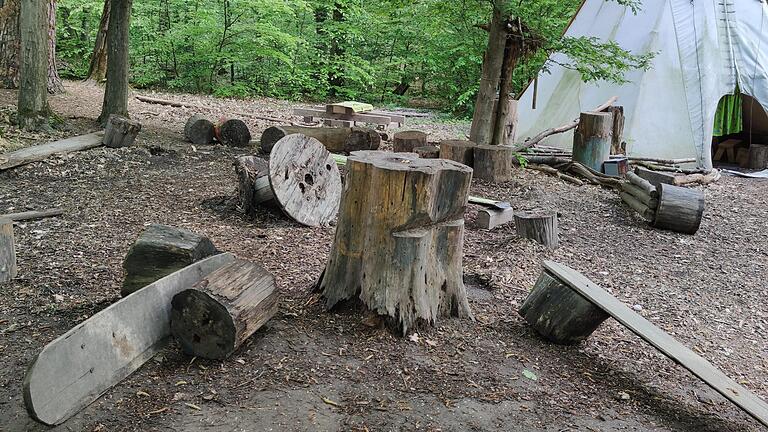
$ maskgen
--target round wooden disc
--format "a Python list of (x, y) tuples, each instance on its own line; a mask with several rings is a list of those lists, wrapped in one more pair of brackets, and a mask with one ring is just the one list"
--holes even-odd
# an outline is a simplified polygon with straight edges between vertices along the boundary
[(337, 216), (342, 190), (341, 178), (336, 162), (321, 142), (313, 138), (300, 134), (290, 134), (279, 140), (272, 149), (269, 164), (269, 176), (275, 199), (282, 210), (290, 217), (303, 225), (316, 226), (328, 224)]

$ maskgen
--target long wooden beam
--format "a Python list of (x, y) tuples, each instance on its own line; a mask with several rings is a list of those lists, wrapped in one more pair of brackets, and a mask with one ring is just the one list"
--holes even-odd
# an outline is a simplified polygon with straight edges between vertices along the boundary
[(0, 154), (0, 171), (6, 170), (34, 162), (46, 159), (52, 155), (59, 153), (63, 154), (90, 149), (102, 145), (103, 131), (78, 136), (57, 141), (33, 146), (25, 148), (8, 153)]

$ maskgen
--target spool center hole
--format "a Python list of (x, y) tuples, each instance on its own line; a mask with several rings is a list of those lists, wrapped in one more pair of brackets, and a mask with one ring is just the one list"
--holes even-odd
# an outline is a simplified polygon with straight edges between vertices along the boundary
[(305, 181), (306, 184), (311, 186), (314, 182), (313, 176), (309, 173), (306, 173), (304, 177)]

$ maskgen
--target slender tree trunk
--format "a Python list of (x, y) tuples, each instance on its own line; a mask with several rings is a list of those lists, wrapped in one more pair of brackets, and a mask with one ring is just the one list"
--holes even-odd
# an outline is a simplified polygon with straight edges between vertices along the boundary
[(48, 15), (48, 82), (47, 89), (50, 94), (56, 94), (61, 93), (65, 90), (63, 84), (57, 70), (56, 51), (56, 14), (57, 0), (49, 0), (47, 9)]
[[(330, 58), (333, 66), (328, 71), (329, 91), (329, 96), (332, 100), (337, 97), (338, 91), (344, 84), (343, 69), (341, 65), (341, 59), (344, 54), (346, 41), (343, 32), (334, 32), (331, 36)], [(340, 23), (346, 20), (344, 6), (339, 2), (334, 2), (332, 17), (334, 23)]]
[(480, 83), (470, 133), (470, 140), (478, 144), (491, 144), (492, 140), (496, 91), (499, 84), (501, 67), (502, 67), (506, 36), (505, 21), (502, 10), (498, 6), (494, 6), (489, 33), (488, 43), (484, 58)]
[(104, 126), (112, 113), (128, 117), (128, 94), (129, 90), (128, 81), (129, 66), (128, 62), (129, 56), (129, 34), (132, 0), (111, 0), (107, 39), (107, 79), (102, 110), (99, 120)]
[(5, 88), (17, 88), (19, 84), (19, 63), (20, 37), (19, 28), (20, 0), (4, 0), (0, 6), (0, 87)]
[(102, 83), (106, 78), (107, 64), (107, 37), (109, 20), (110, 14), (111, 0), (105, 0), (103, 10), (94, 48), (92, 54), (87, 79)]
[[(510, 93), (512, 85), (512, 73), (518, 62), (520, 55), (519, 43), (512, 38), (506, 36), (499, 85), (499, 95), (491, 130), (492, 136), (491, 145), (497, 145), (510, 144), (504, 142), (507, 135), (506, 128), (507, 118), (509, 114), (509, 107)], [(519, 20), (515, 22), (519, 25)]]
[(48, 3), (37, 0), (22, 0), (20, 19), (21, 47), (20, 88), (18, 95), (18, 118), (20, 128), (28, 130), (36, 130), (46, 127), (49, 111), (47, 100), (47, 88), (48, 48), (47, 37), (48, 19), (47, 15)]

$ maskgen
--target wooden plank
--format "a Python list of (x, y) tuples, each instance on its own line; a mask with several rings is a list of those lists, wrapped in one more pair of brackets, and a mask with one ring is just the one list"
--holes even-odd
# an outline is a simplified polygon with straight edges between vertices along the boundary
[(510, 207), (502, 210), (496, 209), (483, 209), (478, 212), (476, 222), (480, 228), (490, 230), (500, 225), (510, 222), (514, 217), (514, 210)]
[(326, 105), (326, 113), (333, 113), (350, 114), (361, 113), (373, 110), (373, 105), (365, 103), (353, 101), (344, 101), (346, 102), (335, 103)]
[(6, 218), (12, 221), (32, 220), (50, 217), (59, 216), (63, 214), (65, 210), (57, 208), (53, 208), (55, 209), (51, 209), (40, 211), (31, 211), (14, 213), (4, 214), (0, 214), (0, 219)]
[(650, 170), (642, 167), (635, 167), (635, 174), (640, 177), (646, 180), (655, 187), (662, 183), (673, 185), (675, 185), (675, 175)]
[(2, 171), (45, 159), (51, 155), (59, 153), (64, 154), (72, 152), (85, 150), (102, 145), (102, 141), (103, 131), (93, 133), (74, 137), (49, 143), (34, 146), (25, 148), (12, 152), (0, 155), (0, 171)]
[(768, 404), (763, 400), (727, 376), (707, 361), (635, 312), (597, 285), (573, 269), (552, 261), (544, 261), (544, 268), (618, 321), (623, 325), (671, 359), (680, 364), (711, 387), (764, 425), (768, 427)]
[(315, 109), (306, 109), (298, 108), (293, 111), (294, 115), (301, 116), (311, 116), (317, 118), (341, 120), (361, 122), (367, 123), (387, 125), (393, 121), (390, 116), (375, 115), (369, 114), (347, 114), (327, 113), (323, 110)]
[(24, 378), (23, 387), (23, 398), (30, 416), (47, 425), (60, 424), (97, 399), (103, 393), (136, 370), (159, 350), (170, 333), (171, 300), (175, 294), (191, 287), (212, 272), (235, 259), (233, 255), (226, 253), (210, 257), (169, 275), (120, 300), (86, 320), (44, 347), (31, 363)]

